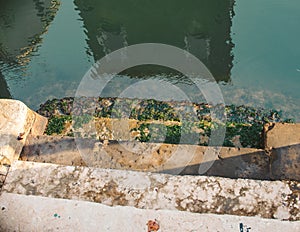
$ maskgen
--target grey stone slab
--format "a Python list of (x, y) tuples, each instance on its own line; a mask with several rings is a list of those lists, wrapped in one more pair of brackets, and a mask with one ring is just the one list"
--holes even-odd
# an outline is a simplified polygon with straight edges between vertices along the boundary
[(161, 209), (187, 211), (197, 213), (209, 213), (254, 216), (259, 216), (265, 218), (274, 218), (288, 220), (300, 220), (299, 203), (299, 194), (300, 184), (296, 182), (272, 181), (264, 181), (244, 179), (230, 179), (218, 177), (194, 176), (176, 176), (161, 174), (84, 167), (64, 166), (51, 164), (16, 161), (9, 170), (2, 192), (29, 195), (80, 200), (100, 203), (111, 206), (122, 205), (145, 209)]
[(82, 231), (86, 232), (93, 231), (147, 231), (147, 223), (151, 220), (156, 222), (159, 227), (158, 231), (180, 231), (189, 232), (202, 231), (206, 232), (217, 231), (248, 231), (272, 231), (276, 232), (289, 231), (300, 231), (300, 222), (294, 222), (282, 221), (271, 219), (263, 219), (256, 217), (249, 217), (225, 215), (203, 214), (197, 214), (186, 212), (163, 210), (153, 210), (139, 209), (127, 206), (123, 207), (119, 206), (111, 207), (101, 204), (97, 204), (89, 202), (32, 196), (28, 196), (6, 193), (0, 195), (0, 230), (8, 232), (13, 231), (66, 231), (64, 232)]

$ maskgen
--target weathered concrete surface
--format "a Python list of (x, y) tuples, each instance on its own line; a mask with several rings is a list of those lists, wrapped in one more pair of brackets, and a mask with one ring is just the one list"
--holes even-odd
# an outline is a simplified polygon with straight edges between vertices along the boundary
[[(253, 179), (268, 180), (270, 177), (270, 163), (268, 155), (264, 151), (259, 149), (245, 148), (232, 148), (222, 147), (219, 155), (213, 164), (205, 174), (209, 176), (216, 176), (232, 178), (244, 178)], [(202, 156), (195, 156), (193, 160), (182, 172), (184, 174), (196, 174), (199, 168), (199, 164), (203, 163), (203, 158), (206, 147), (201, 147), (202, 151)]]
[(6, 176), (7, 175), (0, 175), (0, 193), (2, 188), (2, 187), (4, 183)]
[(284, 180), (284, 179), (300, 181), (300, 144), (288, 146), (285, 147), (275, 148), (271, 150), (271, 178), (274, 179), (280, 179)]
[[(199, 164), (205, 163), (204, 158), (207, 147), (200, 146), (151, 143), (129, 142), (108, 142), (108, 144), (102, 143), (97, 140), (88, 139), (80, 140), (77, 144), (81, 149), (81, 155), (78, 151), (75, 140), (69, 137), (51, 136), (29, 136), (22, 152), (21, 159), (25, 161), (42, 162), (66, 165), (85, 165), (106, 168), (129, 170), (158, 172), (162, 172), (174, 174), (198, 174), (199, 168)], [(269, 157), (262, 150), (247, 148), (237, 149), (239, 148), (228, 148), (221, 148), (219, 157), (212, 158), (215, 162), (204, 175), (219, 176), (234, 178), (269, 179)]]
[(8, 171), (9, 166), (13, 161), (18, 159), (26, 139), (29, 133), (34, 135), (43, 134), (47, 123), (47, 119), (41, 116), (29, 109), (26, 105), (19, 101), (13, 100), (4, 99), (0, 99), (0, 191)]
[(249, 217), (226, 215), (202, 214), (197, 214), (186, 212), (163, 210), (154, 210), (138, 209), (131, 207), (111, 207), (101, 204), (97, 204), (89, 202), (59, 199), (3, 193), (0, 199), (0, 230), (8, 232), (13, 231), (71, 231), (94, 231), (147, 231), (147, 224), (149, 220), (156, 220), (160, 228), (158, 231), (182, 231), (186, 232), (199, 231), (204, 231), (208, 232), (215, 231), (247, 231), (247, 228), (251, 228), (250, 231), (272, 231), (277, 232), (288, 231), (300, 231), (300, 222), (292, 222), (269, 219), (263, 219), (256, 217)]
[(32, 126), (30, 131), (30, 135), (35, 136), (43, 135), (45, 131), (48, 121), (48, 119), (42, 116), (35, 112), (34, 113), (35, 119)]
[(73, 199), (96, 202), (111, 206), (122, 205), (145, 209), (162, 209), (188, 211), (198, 213), (209, 213), (253, 216), (289, 220), (300, 220), (299, 199), (300, 184), (296, 182), (265, 181), (238, 179), (231, 179), (216, 177), (194, 176), (175, 176), (160, 174), (93, 168), (85, 167), (63, 166), (40, 163), (15, 161), (10, 170), (1, 192), (68, 199)]
[(74, 139), (75, 138), (63, 136), (33, 136), (29, 135), (27, 139), (24, 147), (20, 156), (20, 160), (37, 162), (52, 163), (73, 166), (71, 165), (78, 166), (86, 166), (77, 148)]
[(265, 147), (269, 152), (271, 159), (271, 179), (280, 179), (295, 180), (300, 181), (300, 124), (274, 123), (272, 124), (267, 124), (264, 129), (265, 137)]
[(47, 123), (47, 119), (41, 116), (29, 109), (26, 105), (19, 101), (15, 100), (0, 99), (0, 164), (6, 164), (8, 165), (15, 160), (18, 159), (27, 136), (32, 129), (34, 135), (43, 134)]
[(283, 147), (287, 146), (292, 145), (300, 144), (300, 124), (282, 123), (269, 123), (264, 126), (265, 147), (267, 149), (271, 149)]

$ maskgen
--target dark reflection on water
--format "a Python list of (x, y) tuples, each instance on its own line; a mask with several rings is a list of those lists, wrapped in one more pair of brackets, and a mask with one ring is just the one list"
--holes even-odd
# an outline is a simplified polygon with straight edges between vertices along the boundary
[(37, 45), (42, 42), (40, 36), (47, 31), (47, 28), (55, 16), (59, 3), (56, 1), (47, 0), (43, 1), (35, 0), (24, 0), (20, 1), (16, 0), (12, 0), (8, 1), (4, 0), (0, 0), (0, 61), (1, 61), (12, 66), (19, 65), (26, 65), (29, 61), (29, 56), (37, 49)]
[[(105, 0), (101, 1), (97, 0), (75, 0), (74, 3), (78, 8), (87, 30), (88, 42), (94, 57), (96, 61), (113, 51), (128, 45), (143, 43), (161, 43), (175, 46), (187, 50), (201, 60), (210, 70), (217, 80), (229, 81), (233, 58), (231, 53), (232, 45), (230, 34), (231, 20), (233, 0), (189, 0), (185, 1), (163, 0), (146, 0), (142, 1), (138, 0)], [(145, 66), (137, 68), (133, 68), (123, 72), (123, 74), (136, 77), (147, 76), (153, 76), (164, 73), (167, 79), (170, 71), (166, 73), (166, 69), (155, 67), (148, 68)]]
[[(274, 108), (286, 112), (288, 117), (293, 117), (300, 122), (299, 102), (300, 98), (300, 54), (299, 37), (300, 7), (299, 0), (284, 1), (280, 0), (189, 0), (185, 1), (173, 0), (24, 0), (0, 0), (0, 97), (12, 97), (23, 101), (31, 107), (37, 109), (40, 104), (51, 98), (60, 98), (66, 96), (73, 96), (83, 76), (93, 63), (114, 50), (138, 43), (162, 43), (172, 45), (186, 50), (198, 57), (209, 69), (219, 82), (226, 104), (245, 104), (256, 107)], [(172, 70), (156, 66), (140, 66), (123, 71), (105, 90), (106, 96), (114, 96), (130, 85), (140, 80), (154, 79), (159, 85), (160, 81), (167, 81), (177, 86), (190, 95), (198, 95), (199, 91), (189, 84), (188, 79)]]
[[(232, 65), (232, 44), (230, 36), (231, 19), (233, 0), (202, 0), (174, 1), (168, 0), (162, 1), (112, 0), (77, 0), (73, 2), (66, 0), (59, 1), (19, 0), (8, 1), (0, 0), (0, 68), (14, 98), (20, 99), (30, 106), (35, 108), (48, 98), (73, 95), (82, 77), (93, 62), (115, 50), (132, 44), (143, 43), (162, 43), (172, 45), (187, 50), (205, 63), (217, 80), (226, 82), (230, 81), (230, 73)], [(115, 80), (111, 88), (106, 88), (106, 95), (113, 96), (118, 85), (119, 91), (138, 80), (151, 78), (169, 81), (173, 84), (179, 83), (179, 87), (190, 93), (198, 90), (190, 89), (188, 79), (175, 71), (157, 66), (143, 66), (125, 70)], [(89, 61), (89, 57), (93, 57), (93, 61)]]
[(10, 91), (9, 93), (8, 87), (6, 81), (0, 71), (0, 98), (11, 98)]

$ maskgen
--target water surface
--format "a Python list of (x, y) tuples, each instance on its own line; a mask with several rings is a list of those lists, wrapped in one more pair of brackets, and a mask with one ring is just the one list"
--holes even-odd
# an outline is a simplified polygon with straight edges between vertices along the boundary
[[(226, 104), (245, 104), (256, 107), (274, 108), (283, 111), (284, 115), (300, 120), (299, 102), (300, 98), (300, 51), (299, 40), (300, 4), (298, 0), (285, 1), (281, 0), (190, 0), (186, 1), (158, 0), (64, 0), (58, 1), (14, 0), (8, 1), (0, 0), (0, 96), (19, 99), (37, 110), (39, 104), (50, 98), (69, 96), (73, 96), (82, 77), (95, 61), (115, 50), (130, 45), (140, 43), (162, 43), (172, 45), (186, 50), (198, 57), (210, 70), (221, 87)], [(170, 70), (159, 67), (144, 66), (128, 70), (120, 74), (111, 89), (107, 88), (106, 94), (112, 96), (116, 94), (116, 86), (121, 90), (140, 79), (166, 80), (172, 83), (180, 82), (179, 86), (186, 92), (196, 91), (186, 80)]]

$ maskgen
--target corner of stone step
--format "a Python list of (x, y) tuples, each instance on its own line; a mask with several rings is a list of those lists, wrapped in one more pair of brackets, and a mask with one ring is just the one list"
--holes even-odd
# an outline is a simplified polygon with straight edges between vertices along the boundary
[(0, 154), (1, 164), (10, 165), (13, 161), (18, 159), (21, 153), (22, 149), (25, 144), (26, 139), (29, 134), (37, 135), (39, 134), (43, 134), (47, 123), (47, 119), (39, 115), (35, 112), (30, 109), (23, 103), (21, 101), (9, 99), (0, 99)]

